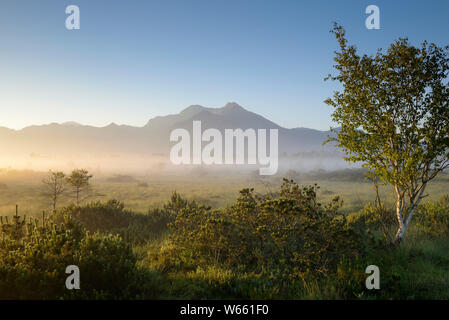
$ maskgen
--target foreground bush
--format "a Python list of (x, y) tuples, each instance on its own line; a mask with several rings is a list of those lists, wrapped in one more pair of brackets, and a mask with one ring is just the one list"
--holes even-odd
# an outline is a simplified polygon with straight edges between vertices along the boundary
[[(411, 235), (406, 238), (410, 239), (416, 238), (423, 239), (436, 239), (447, 238), (449, 235), (449, 196), (445, 196), (438, 201), (422, 203), (416, 210), (415, 217), (411, 227)], [(378, 207), (368, 203), (363, 209), (358, 212), (350, 214), (347, 219), (349, 226), (363, 237), (374, 235), (380, 235), (386, 243), (391, 243), (394, 239), (394, 234), (397, 227), (397, 223), (394, 210), (383, 207)]]
[[(156, 298), (158, 291), (158, 279), (155, 275), (136, 267), (136, 258), (131, 249), (130, 245), (125, 242), (117, 235), (104, 235), (87, 233), (78, 222), (66, 216), (65, 222), (60, 225), (50, 223), (44, 227), (40, 227), (31, 223), (26, 225), (26, 234), (20, 239), (14, 239), (7, 236), (0, 244), (0, 299), (123, 299)], [(81, 290), (68, 290), (65, 286), (65, 281), (68, 275), (64, 272), (69, 265), (75, 265), (79, 267), (81, 275)]]
[(110, 200), (104, 203), (100, 202), (93, 202), (84, 206), (80, 206), (72, 205), (63, 209), (58, 213), (60, 221), (64, 215), (68, 215), (80, 222), (88, 231), (94, 232), (118, 234), (125, 240), (132, 244), (141, 244), (146, 242), (151, 239), (153, 235), (165, 231), (167, 224), (171, 221), (170, 208), (158, 209), (152, 209), (146, 214), (137, 214), (124, 208), (124, 204), (116, 200)]
[(416, 235), (423, 238), (449, 238), (449, 195), (442, 197), (439, 201), (433, 202), (427, 202), (421, 205), (418, 209), (415, 218), (415, 224), (412, 226)]
[(361, 210), (348, 215), (347, 220), (349, 227), (359, 234), (365, 241), (372, 241), (374, 237), (379, 240), (384, 244), (389, 244), (393, 242), (395, 233), (397, 229), (397, 222), (394, 211), (384, 207), (379, 207), (369, 203)]
[(341, 259), (353, 257), (361, 252), (359, 237), (347, 225), (345, 216), (337, 212), (341, 204), (338, 198), (324, 207), (316, 201), (316, 186), (300, 188), (294, 181), (285, 180), (278, 195), (256, 196), (251, 188), (240, 191), (240, 196), (232, 206), (222, 210), (213, 210), (203, 206), (189, 205), (179, 210), (175, 220), (169, 227), (171, 232), (169, 243), (157, 259), (163, 261), (159, 267), (165, 270), (183, 268), (194, 270), (198, 267), (206, 268), (210, 266), (227, 266), (236, 270), (259, 273), (276, 273), (279, 278), (289, 279), (301, 277), (308, 273), (325, 274), (334, 270)]

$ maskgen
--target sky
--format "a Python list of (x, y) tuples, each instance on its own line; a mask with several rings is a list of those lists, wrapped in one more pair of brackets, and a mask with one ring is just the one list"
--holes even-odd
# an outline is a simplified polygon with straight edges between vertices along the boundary
[[(335, 20), (346, 29), (349, 42), (356, 45), (361, 53), (373, 54), (379, 48), (385, 48), (398, 37), (408, 37), (414, 45), (426, 40), (441, 45), (449, 45), (449, 0), (416, 1), (412, 0), (306, 0), (188, 0), (128, 1), (78, 0), (0, 0), (0, 126), (18, 129), (31, 125), (71, 121), (97, 126), (104, 126), (112, 123), (142, 126), (152, 117), (177, 113), (193, 103), (209, 107), (220, 107), (232, 101), (287, 128), (304, 127), (327, 130), (334, 125), (331, 120), (332, 108), (323, 102), (339, 85), (322, 79), (333, 72), (333, 56), (338, 44), (329, 32)], [(380, 9), (380, 30), (368, 30), (365, 26), (367, 5), (377, 5)], [(80, 10), (80, 30), (67, 30), (65, 8), (70, 5), (77, 5)]]

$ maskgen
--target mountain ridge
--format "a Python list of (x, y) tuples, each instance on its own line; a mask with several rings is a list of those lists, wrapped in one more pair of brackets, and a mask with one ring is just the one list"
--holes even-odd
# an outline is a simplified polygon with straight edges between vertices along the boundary
[[(149, 119), (145, 125), (141, 126), (135, 126), (127, 124), (117, 124), (113, 122), (103, 126), (99, 126), (84, 124), (75, 121), (55, 122), (40, 124), (34, 124), (18, 129), (10, 128), (6, 126), (0, 126), (0, 130), (17, 132), (31, 128), (37, 128), (54, 126), (73, 127), (83, 127), (96, 128), (119, 127), (142, 128), (147, 127), (155, 121), (166, 118), (178, 117), (181, 115), (187, 115), (194, 116), (202, 111), (208, 111), (214, 114), (221, 115), (226, 114), (225, 110), (237, 109), (242, 111), (264, 119), (272, 123), (275, 127), (290, 130), (308, 130), (320, 132), (329, 132), (329, 130), (321, 130), (312, 128), (304, 127), (285, 128), (258, 114), (247, 110), (234, 102), (228, 102), (225, 106), (218, 108), (212, 108), (199, 105), (191, 105), (176, 114), (170, 114), (163, 116), (157, 116)], [(196, 113), (189, 111), (197, 109)]]
[(52, 154), (56, 153), (76, 155), (78, 153), (89, 154), (115, 154), (119, 153), (148, 154), (154, 153), (163, 154), (168, 154), (172, 144), (169, 140), (170, 132), (174, 129), (179, 128), (192, 129), (192, 121), (201, 121), (203, 130), (210, 128), (215, 128), (219, 130), (240, 128), (244, 130), (249, 128), (258, 129), (279, 129), (279, 152), (292, 153), (314, 151), (321, 151), (332, 152), (329, 146), (322, 147), (322, 143), (331, 132), (307, 128), (285, 128), (258, 114), (247, 110), (235, 102), (230, 102), (220, 108), (211, 108), (198, 105), (191, 105), (177, 114), (172, 114), (151, 118), (144, 126), (140, 127), (111, 123), (102, 127), (81, 124), (73, 121), (40, 125), (31, 125), (19, 130), (0, 127), (0, 147), (13, 153), (21, 153)]

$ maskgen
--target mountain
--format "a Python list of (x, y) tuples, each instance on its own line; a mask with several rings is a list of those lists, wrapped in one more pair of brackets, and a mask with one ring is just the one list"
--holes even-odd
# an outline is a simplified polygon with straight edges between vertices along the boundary
[(232, 101), (221, 108), (209, 108), (198, 105), (192, 105), (177, 114), (156, 117), (152, 119), (143, 127), (136, 127), (111, 123), (104, 127), (94, 127), (72, 122), (67, 122), (60, 124), (54, 123), (39, 126), (33, 125), (18, 131), (0, 127), (0, 147), (3, 152), (12, 155), (27, 155), (31, 154), (44, 156), (113, 155), (121, 154), (134, 155), (150, 155), (154, 154), (167, 155), (172, 145), (169, 140), (170, 131), (177, 128), (185, 128), (190, 131), (192, 130), (192, 122), (199, 119), (202, 123), (202, 129), (215, 128), (220, 130), (241, 128), (242, 129), (279, 129), (279, 153), (285, 153), (292, 154), (300, 152), (334, 152), (334, 148), (328, 145), (323, 148), (322, 143), (331, 132), (302, 128), (296, 128), (290, 129), (284, 128), (258, 114), (249, 111)]

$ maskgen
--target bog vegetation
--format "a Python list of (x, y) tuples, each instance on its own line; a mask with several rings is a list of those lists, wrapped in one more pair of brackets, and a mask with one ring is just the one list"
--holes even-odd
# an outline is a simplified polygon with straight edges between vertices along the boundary
[[(157, 208), (151, 208), (146, 214), (132, 212), (117, 200), (97, 201), (61, 207), (38, 218), (21, 216), (19, 209), (14, 216), (2, 217), (0, 251), (0, 299), (221, 299), (397, 299), (448, 298), (449, 277), (447, 272), (449, 228), (449, 195), (438, 201), (428, 201), (420, 205), (405, 241), (399, 244), (392, 244), (397, 226), (393, 209), (373, 201), (360, 211), (347, 214), (341, 212), (342, 200), (337, 196), (327, 203), (320, 203), (316, 197), (320, 190), (318, 185), (300, 186), (292, 180), (284, 179), (278, 190), (260, 194), (251, 188), (242, 189), (234, 203), (222, 208), (212, 208), (173, 192), (170, 201)], [(365, 286), (365, 268), (371, 264), (379, 265), (381, 272), (381, 290), (367, 290)], [(67, 290), (65, 286), (65, 268), (69, 265), (78, 265), (81, 273), (81, 290)]]

